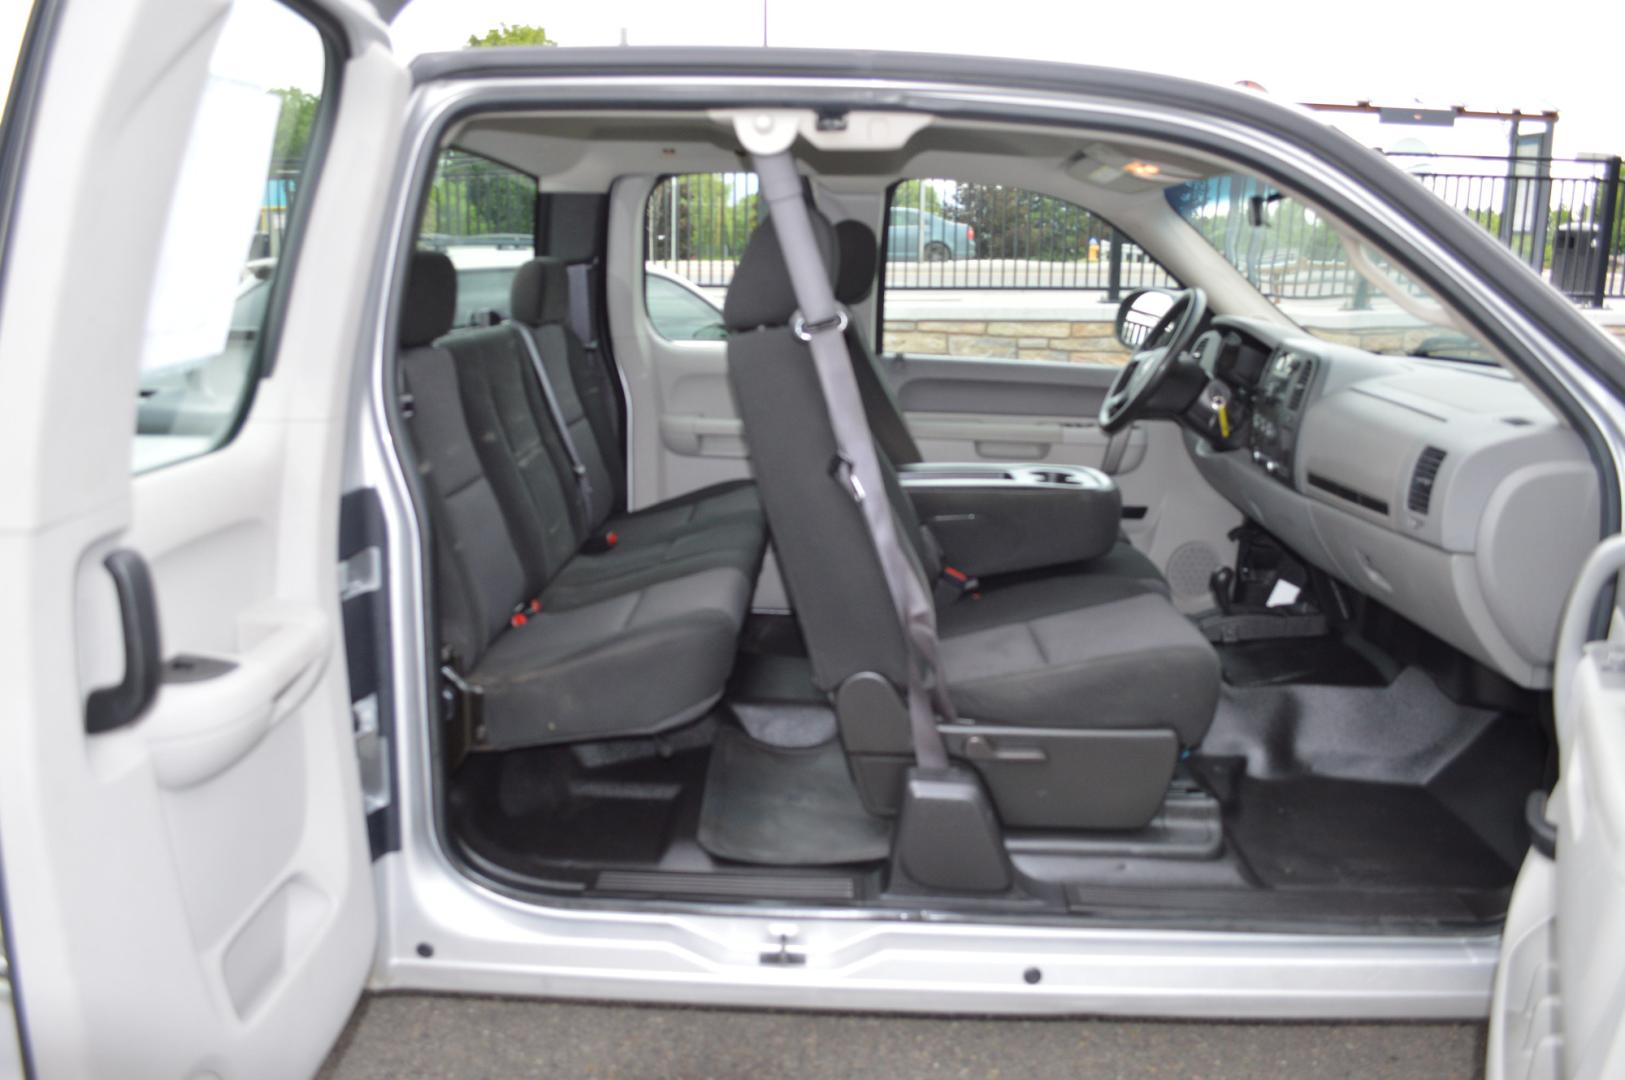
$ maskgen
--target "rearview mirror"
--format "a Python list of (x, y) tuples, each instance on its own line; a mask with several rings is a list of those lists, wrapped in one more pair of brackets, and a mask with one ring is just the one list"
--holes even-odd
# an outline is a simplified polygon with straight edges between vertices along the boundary
[(1268, 227), (1268, 219), (1266, 209), (1268, 204), (1280, 201), (1284, 196), (1279, 192), (1273, 192), (1267, 195), (1255, 195), (1250, 197), (1248, 201), (1248, 215), (1249, 225), (1255, 228)]
[(1136, 350), (1144, 344), (1151, 332), (1173, 306), (1175, 296), (1167, 290), (1149, 288), (1134, 291), (1126, 295), (1119, 306), (1115, 321), (1115, 333), (1119, 342), (1131, 350)]

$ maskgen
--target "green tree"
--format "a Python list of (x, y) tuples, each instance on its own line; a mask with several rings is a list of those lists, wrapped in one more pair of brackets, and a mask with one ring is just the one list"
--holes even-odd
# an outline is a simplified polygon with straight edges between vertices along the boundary
[(1110, 231), (1084, 209), (1058, 199), (1005, 185), (959, 184), (944, 215), (974, 228), (977, 253), (981, 258), (1068, 261), (1084, 258), (1091, 239), (1099, 239)]
[(482, 36), (470, 35), (466, 46), (472, 48), (516, 46), (556, 46), (557, 42), (548, 38), (543, 27), (525, 24), (511, 25), (502, 22), (497, 28), (490, 29)]
[(943, 207), (941, 196), (935, 186), (931, 186), (918, 179), (909, 179), (898, 184), (893, 194), (892, 206), (918, 209), (930, 213), (940, 213)]
[(319, 97), (294, 87), (287, 87), (270, 91), (282, 101), (277, 123), (272, 150), (273, 168), (297, 169), (307, 155), (313, 122), (319, 102)]
[(509, 168), (473, 155), (449, 149), (441, 155), (424, 214), (422, 229), (424, 233), (462, 237), (510, 234), (527, 237), (534, 232), (535, 185), (529, 178)]
[[(677, 176), (674, 201), (673, 178), (661, 182), (648, 201), (647, 222), (651, 257), (665, 259), (674, 257), (672, 239), (675, 234), (675, 257), (679, 259), (737, 259), (760, 219), (760, 196), (750, 189), (748, 173), (709, 173)], [(674, 230), (671, 217), (674, 207), (677, 216)]]

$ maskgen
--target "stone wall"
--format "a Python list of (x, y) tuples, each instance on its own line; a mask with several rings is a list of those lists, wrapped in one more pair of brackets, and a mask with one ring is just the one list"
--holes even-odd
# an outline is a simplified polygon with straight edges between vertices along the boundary
[[(912, 320), (886, 319), (883, 347), (887, 353), (1110, 364), (1123, 364), (1129, 353), (1115, 340), (1112, 321), (1072, 321), (1053, 319), (928, 319)], [(1433, 327), (1400, 332), (1389, 328), (1350, 328), (1342, 330), (1321, 329), (1316, 336), (1373, 351), (1406, 350), (1443, 331)], [(1596, 320), (1625, 348), (1625, 322)]]
[(1129, 354), (1116, 340), (1111, 321), (1015, 320), (886, 320), (883, 347), (889, 353), (1089, 363), (1122, 364)]

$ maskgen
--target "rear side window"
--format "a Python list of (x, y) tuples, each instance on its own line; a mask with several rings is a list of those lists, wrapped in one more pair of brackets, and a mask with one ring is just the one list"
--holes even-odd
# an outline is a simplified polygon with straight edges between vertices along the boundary
[(313, 136), (320, 128), (330, 71), (328, 47), (311, 22), (275, 0), (239, 0), (231, 8), (214, 51), (167, 214), (144, 338), (133, 464), (137, 473), (207, 453), (227, 443), (248, 410), (265, 357), (277, 295), (297, 238), (296, 221), (314, 180), (311, 164)]
[(883, 349), (895, 353), (973, 358), (1121, 364), (1129, 355), (1112, 334), (1117, 298), (1141, 286), (1177, 287), (1177, 281), (1130, 239), (1090, 211), (1066, 201), (1016, 187), (932, 178), (906, 180), (893, 188), (885, 228)]
[(650, 323), (659, 335), (671, 341), (720, 340), (726, 336), (721, 313), (723, 298), (745, 246), (760, 219), (760, 201), (755, 174), (747, 172), (684, 174), (665, 178), (655, 186), (646, 205), (644, 217), (645, 307)]
[(441, 152), (423, 216), (418, 247), (447, 253), (457, 271), (458, 296), (454, 326), (484, 325), (509, 316), (511, 284), (518, 267), (535, 256), (535, 230), (538, 183), (536, 177), (483, 157), (454, 149)]

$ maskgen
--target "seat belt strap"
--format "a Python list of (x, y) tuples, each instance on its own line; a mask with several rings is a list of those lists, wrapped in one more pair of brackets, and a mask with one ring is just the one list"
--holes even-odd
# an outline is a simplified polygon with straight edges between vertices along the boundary
[(594, 507), (593, 490), (589, 474), (573, 440), (534, 338), (527, 328), (511, 321), (508, 325), (522, 341), (541, 390), (554, 426), (558, 433), (573, 473), (586, 527), (592, 528)]
[(566, 268), (568, 287), (568, 316), (571, 329), (587, 349), (597, 349), (597, 336), (593, 328), (591, 295), (593, 263), (571, 263)]
[(904, 634), (908, 657), (907, 704), (916, 759), (922, 771), (946, 770), (949, 758), (938, 725), (956, 720), (939, 659), (934, 606), (905, 550), (887, 494), (845, 338), (847, 313), (838, 307), (816, 239), (801, 180), (788, 151), (754, 156), (753, 162), (791, 281), (799, 310), (792, 329), (809, 346), (838, 449), (831, 474), (854, 498), (862, 512)]

